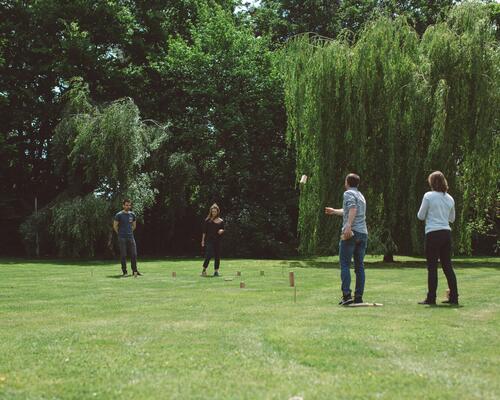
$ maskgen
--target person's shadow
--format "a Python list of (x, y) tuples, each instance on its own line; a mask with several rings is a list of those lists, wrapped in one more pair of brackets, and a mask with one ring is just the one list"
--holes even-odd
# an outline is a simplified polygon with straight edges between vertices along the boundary
[(128, 275), (124, 276), (121, 274), (117, 275), (110, 275), (106, 276), (107, 278), (116, 279), (128, 278), (132, 276), (133, 275)]
[(427, 309), (455, 309), (462, 308), (465, 306), (461, 304), (457, 305), (440, 304), (436, 304), (434, 305), (429, 305), (424, 307)]

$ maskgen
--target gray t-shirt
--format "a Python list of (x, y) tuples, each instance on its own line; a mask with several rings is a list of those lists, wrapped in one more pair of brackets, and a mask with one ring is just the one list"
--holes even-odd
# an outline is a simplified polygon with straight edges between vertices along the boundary
[(351, 188), (345, 191), (343, 197), (343, 221), (342, 232), (347, 224), (349, 211), (352, 208), (356, 208), (357, 212), (351, 227), (352, 230), (361, 233), (368, 234), (366, 223), (366, 201), (364, 197), (360, 191), (356, 188)]
[(126, 212), (122, 210), (115, 215), (114, 220), (118, 222), (118, 236), (122, 238), (133, 238), (133, 222), (136, 221), (136, 216), (132, 211)]

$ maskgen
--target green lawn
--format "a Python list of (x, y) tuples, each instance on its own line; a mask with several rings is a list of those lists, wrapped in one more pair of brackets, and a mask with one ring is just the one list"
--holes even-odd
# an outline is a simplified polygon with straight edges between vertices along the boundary
[[(139, 263), (144, 277), (118, 279), (118, 263), (89, 261), (83, 262), (0, 260), (0, 399), (287, 399), (296, 395), (305, 399), (498, 399), (500, 395), (500, 320), (500, 259), (457, 259), (455, 263), (462, 304), (461, 308), (417, 306), (416, 302), (425, 298), (426, 271), (421, 260), (404, 258), (400, 264), (386, 265), (376, 257), (368, 258), (365, 300), (385, 303), (381, 308), (343, 308), (337, 305), (340, 284), (336, 258), (320, 258), (309, 260), (222, 260), (222, 278), (199, 278), (200, 260), (152, 260)], [(288, 287), (288, 272), (294, 270), (297, 283), (297, 303), (293, 302), (293, 289)], [(233, 276), (240, 270), (247, 289), (239, 289), (240, 279)], [(440, 273), (440, 295), (446, 288), (444, 276)], [(177, 279), (171, 277), (171, 271), (177, 271)]]

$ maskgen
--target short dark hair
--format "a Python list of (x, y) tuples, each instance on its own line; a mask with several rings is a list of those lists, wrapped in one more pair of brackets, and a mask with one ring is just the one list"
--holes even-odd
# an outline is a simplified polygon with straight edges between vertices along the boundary
[(351, 173), (347, 175), (346, 180), (349, 187), (358, 187), (358, 186), (360, 182), (360, 176), (354, 173)]
[(132, 201), (131, 200), (127, 198), (128, 199), (124, 199), (122, 204), (125, 205), (125, 203), (132, 203)]
[(448, 184), (446, 179), (444, 175), (441, 171), (435, 171), (429, 175), (428, 180), (429, 185), (433, 191), (436, 191), (446, 193), (448, 190)]

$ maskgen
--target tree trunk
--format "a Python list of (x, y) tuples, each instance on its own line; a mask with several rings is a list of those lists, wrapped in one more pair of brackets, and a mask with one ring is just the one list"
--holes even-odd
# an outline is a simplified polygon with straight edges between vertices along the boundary
[(394, 257), (392, 253), (386, 253), (388, 254), (384, 254), (383, 261), (386, 262), (393, 263), (394, 261)]

